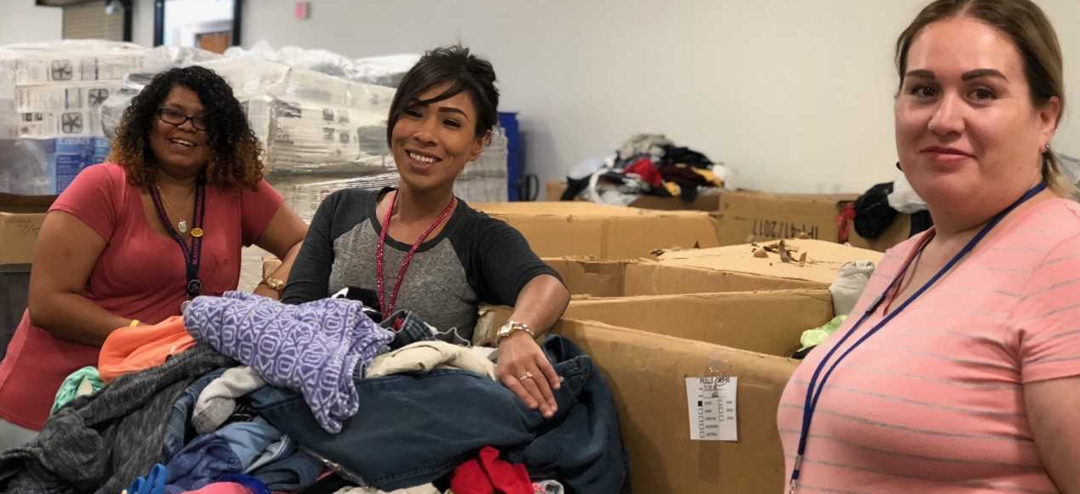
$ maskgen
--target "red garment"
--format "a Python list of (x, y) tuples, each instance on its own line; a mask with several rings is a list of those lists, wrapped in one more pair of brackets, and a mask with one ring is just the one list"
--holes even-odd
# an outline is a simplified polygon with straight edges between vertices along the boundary
[(645, 157), (636, 161), (623, 170), (628, 174), (635, 174), (641, 177), (642, 180), (654, 186), (658, 187), (662, 186), (663, 179), (659, 171), (650, 158)]
[[(93, 230), (107, 242), (90, 275), (85, 293), (87, 298), (112, 314), (153, 325), (180, 313), (180, 303), (186, 299), (186, 264), (180, 249), (171, 238), (152, 229), (143, 208), (144, 189), (127, 184), (125, 171), (117, 164), (98, 164), (81, 171), (70, 186), (56, 199), (48, 214), (70, 214)], [(98, 365), (99, 347), (78, 344), (55, 337), (47, 331), (32, 324), (25, 311), (0, 367), (0, 419), (33, 430), (40, 430), (49, 414), (58, 388), (66, 376), (80, 368)], [(237, 288), (240, 272), (241, 247), (256, 242), (284, 200), (269, 184), (260, 180), (257, 192), (247, 187), (232, 189), (210, 186), (206, 188), (206, 215), (199, 275), (204, 285), (203, 294), (216, 295)]]
[(856, 216), (855, 203), (851, 201), (851, 203), (846, 204), (842, 211), (837, 218), (838, 237), (837, 241), (840, 243), (846, 243), (849, 238), (851, 229), (854, 224), (854, 221)]
[(499, 451), (489, 446), (482, 449), (478, 459), (471, 460), (463, 464), (456, 469), (451, 480), (451, 490), (456, 494), (535, 494), (532, 485), (527, 469), (521, 464), (514, 465), (498, 459)]

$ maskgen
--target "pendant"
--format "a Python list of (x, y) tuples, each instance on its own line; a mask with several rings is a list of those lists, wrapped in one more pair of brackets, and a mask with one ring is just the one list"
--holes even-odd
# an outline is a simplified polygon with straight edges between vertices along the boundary
[(181, 314), (185, 314), (186, 310), (190, 303), (190, 301), (186, 300), (180, 304), (180, 310)]
[(201, 228), (196, 227), (191, 230), (191, 236), (197, 238), (199, 238), (203, 236), (204, 232)]
[(177, 227), (179, 233), (186, 233), (187, 231), (187, 224), (186, 220), (182, 220), (178, 222)]

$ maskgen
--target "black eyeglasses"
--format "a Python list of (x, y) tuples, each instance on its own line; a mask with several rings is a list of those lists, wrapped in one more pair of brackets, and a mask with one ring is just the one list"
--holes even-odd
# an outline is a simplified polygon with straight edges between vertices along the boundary
[(204, 131), (207, 129), (205, 117), (190, 117), (179, 111), (167, 108), (159, 108), (157, 113), (161, 121), (179, 127), (183, 125), (190, 120), (193, 126), (197, 130)]

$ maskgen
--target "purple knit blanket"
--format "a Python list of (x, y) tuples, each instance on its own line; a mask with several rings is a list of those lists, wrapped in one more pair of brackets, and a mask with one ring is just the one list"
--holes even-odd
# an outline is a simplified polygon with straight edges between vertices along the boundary
[(332, 433), (340, 432), (343, 421), (358, 412), (359, 400), (352, 374), (358, 363), (365, 366), (377, 355), (387, 350), (387, 344), (394, 338), (392, 333), (380, 327), (362, 312), (363, 304), (345, 299), (323, 299), (299, 305), (288, 305), (263, 297), (243, 292), (227, 292), (221, 297), (200, 296), (193, 300), (185, 312), (184, 319), (187, 330), (196, 340), (210, 345), (220, 352), (254, 368), (267, 383), (300, 392), (322, 429)]

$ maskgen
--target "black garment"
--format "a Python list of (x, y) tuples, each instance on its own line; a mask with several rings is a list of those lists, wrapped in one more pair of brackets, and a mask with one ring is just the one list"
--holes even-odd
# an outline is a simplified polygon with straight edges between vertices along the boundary
[(909, 238), (929, 229), (934, 223), (929, 211), (924, 210), (915, 213), (911, 215), (911, 228)]
[(877, 238), (885, 232), (896, 218), (898, 212), (889, 205), (887, 196), (893, 192), (893, 182), (888, 182), (875, 185), (857, 199), (854, 205), (855, 212), (854, 227), (856, 232), (862, 237), (868, 239)]
[[(406, 274), (394, 309), (408, 309), (442, 332), (455, 329), (462, 338), (470, 339), (476, 322), (478, 305), (482, 302), (497, 305), (515, 305), (520, 290), (535, 277), (546, 274), (558, 277), (557, 273), (534, 254), (523, 236), (510, 225), (474, 210), (461, 200), (440, 233), (420, 246)], [(376, 293), (376, 251), (382, 227), (375, 211), (380, 197), (392, 190), (373, 191), (352, 189), (334, 192), (317, 209), (282, 296), (283, 303), (297, 304), (327, 297), (348, 286)], [(402, 261), (411, 246), (388, 237), (386, 245), (383, 279), (387, 298), (391, 297)]]
[(704, 154), (686, 147), (679, 147), (671, 145), (662, 146), (664, 153), (659, 162), (660, 165), (667, 164), (685, 164), (698, 168), (709, 169), (714, 163)]
[(567, 187), (563, 192), (561, 196), (558, 200), (561, 201), (572, 201), (588, 188), (589, 182), (589, 177), (578, 179), (567, 177)]
[(704, 186), (709, 187), (715, 186), (703, 176), (692, 169), (692, 165), (682, 164), (665, 163), (660, 165), (658, 169), (664, 181), (677, 184), (680, 188), (680, 198), (685, 202), (692, 202), (697, 199), (698, 187)]
[(215, 369), (235, 365), (233, 361), (202, 344), (170, 359), (164, 365), (141, 372), (122, 376), (95, 395), (77, 398), (48, 420), (37, 438), (24, 447), (9, 450), (0, 454), (0, 491), (13, 494), (96, 492), (102, 494), (117, 494), (136, 478), (147, 473), (153, 465), (164, 461), (163, 442), (170, 411), (180, 396), (194, 380)]

